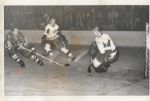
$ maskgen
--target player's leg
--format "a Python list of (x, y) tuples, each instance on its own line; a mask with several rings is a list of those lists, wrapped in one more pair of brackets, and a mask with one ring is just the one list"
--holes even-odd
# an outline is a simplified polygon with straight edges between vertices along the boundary
[(95, 70), (95, 72), (101, 73), (102, 72), (107, 72), (108, 67), (104, 65), (103, 61), (99, 61), (99, 59), (95, 58), (94, 58), (92, 62), (92, 65)]
[(10, 47), (12, 48), (8, 48), (7, 50), (9, 57), (18, 63), (21, 67), (25, 67), (25, 65), (22, 59), (17, 55), (14, 47)]
[(88, 71), (90, 74), (93, 69), (94, 71), (99, 73), (103, 72), (107, 72), (108, 66), (106, 66), (104, 60), (103, 56), (99, 56), (99, 54), (95, 55), (97, 56), (91, 56), (90, 59), (90, 64), (88, 68)]
[(95, 42), (94, 42), (92, 43), (91, 43), (89, 51), (90, 60), (89, 61), (90, 65), (89, 63), (88, 70), (86, 70), (90, 73), (91, 73), (93, 69), (91, 68), (94, 68), (93, 64), (93, 60), (96, 56), (96, 55), (98, 52), (98, 50)]
[(46, 56), (53, 56), (52, 47), (51, 49), (51, 44), (49, 43), (45, 43), (44, 47), (44, 51), (45, 51), (43, 55)]
[(94, 51), (90, 52), (90, 58), (91, 58), (90, 62), (90, 66), (88, 68), (88, 72), (90, 73), (92, 69), (91, 70), (91, 66), (95, 71), (96, 72), (100, 73), (103, 72), (107, 72), (108, 66), (106, 66), (105, 62), (104, 62), (106, 54), (99, 54), (101, 53), (97, 51), (96, 47), (92, 49)]
[(92, 61), (93, 63), (93, 59), (94, 58), (90, 57), (90, 62), (89, 60), (90, 63), (88, 67), (88, 71), (87, 69), (88, 73), (91, 73), (93, 70), (93, 65)]
[(35, 53), (29, 52), (23, 49), (19, 49), (21, 50), (18, 50), (22, 55), (30, 59), (38, 64), (42, 66), (44, 65), (42, 61), (39, 59)]
[(47, 56), (53, 56), (52, 47), (51, 43), (52, 43), (49, 39), (48, 41), (45, 35), (43, 35), (42, 38), (41, 46), (42, 46), (44, 50), (44, 54), (42, 55)]
[(64, 43), (63, 42), (60, 38), (56, 38), (58, 39), (53, 40), (53, 42), (58, 49), (65, 54), (73, 61), (75, 60), (75, 57), (69, 49), (65, 47)]
[(9, 56), (14, 60), (21, 66), (19, 67), (25, 67), (25, 65), (21, 58), (16, 54), (10, 54)]
[(73, 61), (75, 60), (75, 55), (74, 57), (70, 50), (65, 47), (63, 47), (60, 49), (62, 53), (63, 52), (65, 54)]
[(68, 45), (68, 41), (64, 35), (60, 33), (59, 36), (63, 43), (66, 48)]

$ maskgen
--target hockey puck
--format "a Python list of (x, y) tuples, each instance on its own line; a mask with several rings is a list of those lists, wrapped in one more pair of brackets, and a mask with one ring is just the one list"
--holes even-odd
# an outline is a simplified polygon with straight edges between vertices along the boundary
[(71, 65), (67, 63), (68, 64), (65, 64), (66, 67)]

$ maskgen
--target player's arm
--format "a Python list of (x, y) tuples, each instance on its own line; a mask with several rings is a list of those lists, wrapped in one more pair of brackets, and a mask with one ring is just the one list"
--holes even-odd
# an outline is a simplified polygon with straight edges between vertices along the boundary
[(19, 32), (18, 34), (20, 39), (21, 40), (20, 45), (27, 46), (29, 43), (26, 38), (27, 37), (23, 36), (23, 34)]
[(110, 39), (111, 49), (112, 51), (116, 49), (116, 47), (113, 41), (111, 40)]
[(112, 40), (108, 35), (106, 38), (106, 39), (110, 41), (110, 46), (105, 47), (105, 50), (112, 50), (112, 52), (115, 48), (115, 46)]
[(112, 39), (108, 36), (108, 40), (110, 40), (110, 47), (108, 47), (110, 51), (111, 49), (112, 51), (116, 49), (116, 47)]
[(102, 42), (96, 42), (98, 48), (101, 54), (104, 54), (105, 52), (104, 46), (103, 46)]
[(20, 32), (20, 37), (22, 42), (20, 44), (20, 48), (23, 46), (27, 48), (33, 50), (31, 51), (36, 51), (35, 47), (30, 43), (28, 41), (25, 36), (23, 36)]
[(42, 37), (42, 41), (41, 44), (44, 44), (46, 42), (47, 38), (47, 36), (50, 30), (49, 31), (49, 27), (48, 24), (45, 28), (45, 30)]
[(28, 43), (27, 39), (26, 38), (23, 34), (19, 32), (19, 36), (23, 44), (24, 43)]
[(43, 34), (43, 35), (47, 35), (49, 32), (50, 31), (48, 25), (45, 27), (45, 30)]
[(50, 30), (49, 29), (45, 29), (44, 35), (47, 35), (48, 34)]
[(18, 46), (16, 42), (14, 42), (14, 40), (13, 36), (11, 32), (9, 32), (6, 36), (5, 44), (5, 48), (9, 51), (11, 52), (11, 50), (17, 46)]
[(11, 35), (7, 34), (5, 43), (5, 47), (8, 51), (11, 50), (12, 46), (13, 47)]
[(116, 47), (114, 43), (111, 39), (110, 37), (109, 41), (110, 39), (110, 48), (112, 52), (110, 55), (109, 59), (113, 59), (113, 58), (117, 53)]
[(62, 31), (61, 33), (62, 29), (58, 26), (57, 33), (58, 35), (62, 35)]

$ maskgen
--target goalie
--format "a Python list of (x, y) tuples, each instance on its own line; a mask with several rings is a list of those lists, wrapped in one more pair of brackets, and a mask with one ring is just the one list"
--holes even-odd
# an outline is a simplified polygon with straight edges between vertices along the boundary
[(43, 46), (45, 51), (45, 55), (52, 56), (53, 56), (52, 47), (53, 46), (54, 46), (58, 49), (65, 54), (73, 61), (75, 60), (75, 58), (72, 53), (71, 53), (69, 49), (65, 48), (67, 47), (68, 40), (67, 42), (66, 38), (60, 33), (59, 28), (59, 27), (56, 23), (55, 19), (52, 18), (50, 21), (50, 23), (45, 27), (45, 31), (42, 37), (42, 46)]
[[(29, 58), (34, 61), (38, 64), (42, 66), (43, 64), (43, 62), (37, 57), (35, 53), (36, 51), (37, 50), (33, 47), (34, 46), (30, 44), (26, 39), (19, 31), (17, 27), (13, 27), (15, 28), (12, 28), (10, 32), (6, 35), (5, 46), (5, 50), (6, 48), (7, 52), (11, 59), (15, 60), (21, 67), (25, 67), (25, 63), (23, 61), (18, 55), (17, 53), (20, 53), (24, 56), (28, 58)], [(22, 46), (28, 49), (32, 50), (32, 52), (29, 52), (25, 50), (22, 48), (21, 48)]]
[(100, 73), (103, 72), (107, 72), (108, 67), (110, 67), (110, 64), (116, 60), (118, 56), (118, 52), (116, 47), (114, 43), (111, 38), (110, 38), (108, 34), (100, 32), (98, 28), (99, 27), (97, 27), (92, 30), (92, 31), (96, 37), (94, 41), (91, 45), (89, 53), (90, 53), (90, 66), (88, 68), (88, 72), (91, 73), (91, 69), (92, 71), (91, 67), (95, 68), (92, 70), (96, 70), (94, 71)]

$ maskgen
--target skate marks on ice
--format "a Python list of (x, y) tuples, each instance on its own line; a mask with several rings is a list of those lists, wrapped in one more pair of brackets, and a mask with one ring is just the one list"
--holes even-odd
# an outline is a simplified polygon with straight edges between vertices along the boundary
[[(131, 60), (136, 58), (133, 58), (134, 54), (132, 55), (129, 54), (129, 56), (123, 55), (121, 55), (120, 59), (111, 66), (108, 70), (108, 72), (99, 74), (93, 72), (92, 75), (86, 72), (89, 64), (88, 65), (89, 59), (89, 55), (85, 56), (76, 63), (70, 61), (71, 65), (69, 68), (58, 68), (58, 66), (54, 64), (50, 64), (44, 61), (45, 65), (44, 67), (39, 66), (35, 63), (34, 63), (27, 59), (23, 59), (27, 65), (27, 68), (23, 69), (19, 69), (20, 71), (16, 70), (16, 69), (18, 65), (13, 62), (7, 57), (6, 56), (5, 71), (5, 95), (42, 95), (46, 96), (51, 95), (122, 95), (141, 95), (145, 94), (146, 95), (148, 94), (148, 90), (145, 90), (148, 88), (147, 84), (149, 83), (144, 84), (140, 82), (142, 77), (141, 74), (137, 73), (140, 71), (136, 71), (143, 65), (141, 63), (144, 57), (142, 58), (136, 59), (135, 61)], [(59, 54), (56, 59), (56, 60), (60, 62), (64, 62), (68, 61), (67, 57), (61, 56), (64, 54)], [(74, 53), (77, 54), (81, 53), (85, 51), (78, 50), (78, 51)], [(139, 85), (144, 85), (144, 89), (142, 86)], [(18, 71), (18, 74), (14, 73)]]

